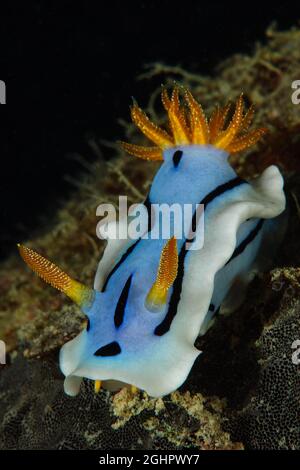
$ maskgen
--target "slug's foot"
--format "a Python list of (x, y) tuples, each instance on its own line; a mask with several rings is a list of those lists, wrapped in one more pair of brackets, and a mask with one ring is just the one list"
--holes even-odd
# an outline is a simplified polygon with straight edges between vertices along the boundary
[(238, 309), (243, 303), (246, 297), (248, 285), (252, 281), (256, 274), (256, 271), (251, 271), (246, 274), (235, 279), (225, 299), (220, 308), (220, 314), (224, 315), (228, 315), (232, 313)]

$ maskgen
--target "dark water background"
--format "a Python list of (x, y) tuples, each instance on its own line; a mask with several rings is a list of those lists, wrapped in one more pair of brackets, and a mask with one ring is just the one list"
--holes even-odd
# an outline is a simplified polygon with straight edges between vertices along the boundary
[[(287, 29), (296, 23), (300, 7), (293, 3), (245, 2), (236, 3), (209, 1), (180, 2), (180, 8), (175, 1), (97, 2), (23, 2), (11, 2), (7, 8), (1, 5), (1, 27), (0, 79), (7, 83), (7, 105), (1, 106), (0, 177), (0, 257), (6, 256), (15, 247), (15, 243), (31, 235), (55, 213), (62, 199), (68, 196), (73, 187), (63, 179), (66, 174), (76, 176), (83, 168), (67, 156), (73, 152), (82, 154), (91, 162), (94, 157), (86, 142), (86, 136), (93, 134), (107, 140), (122, 138), (122, 130), (116, 119), (129, 117), (128, 107), (133, 94), (143, 106), (154, 87), (162, 80), (137, 82), (136, 77), (142, 72), (144, 63), (159, 61), (174, 65), (179, 63), (188, 69), (200, 73), (212, 73), (215, 65), (234, 52), (251, 52), (256, 41), (264, 41), (266, 27), (276, 20), (279, 29)], [(106, 158), (110, 157), (109, 151), (105, 150)]]

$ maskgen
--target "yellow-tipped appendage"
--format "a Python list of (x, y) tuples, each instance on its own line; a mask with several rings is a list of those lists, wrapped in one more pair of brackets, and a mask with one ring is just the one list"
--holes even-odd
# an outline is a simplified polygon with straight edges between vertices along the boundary
[(233, 116), (227, 127), (225, 125), (230, 108), (230, 104), (221, 109), (217, 107), (208, 121), (200, 104), (196, 100), (189, 90), (182, 88), (185, 102), (185, 106), (181, 104), (179, 95), (180, 87), (176, 84), (170, 98), (166, 89), (162, 89), (161, 97), (162, 103), (168, 115), (169, 127), (168, 132), (152, 122), (135, 102), (131, 109), (132, 121), (150, 141), (156, 145), (151, 147), (146, 147), (125, 142), (119, 142), (124, 150), (130, 154), (146, 160), (158, 161), (163, 160), (163, 151), (168, 148), (183, 145), (212, 145), (229, 153), (233, 154), (254, 145), (266, 131), (265, 127), (247, 132), (252, 120), (254, 112), (253, 106), (244, 114), (243, 94), (238, 99)]
[(17, 244), (21, 256), (27, 265), (39, 276), (46, 282), (64, 293), (76, 303), (80, 306), (83, 306), (93, 301), (94, 292), (93, 290), (85, 286), (79, 282), (73, 279), (57, 266), (33, 250), (23, 245)]
[(178, 270), (178, 257), (177, 242), (175, 237), (172, 237), (166, 244), (163, 249), (161, 255), (158, 268), (156, 279), (147, 295), (145, 303), (147, 309), (154, 312), (161, 310), (167, 300), (168, 291), (174, 282), (176, 278)]
[(95, 380), (94, 385), (94, 391), (97, 395), (98, 394), (101, 388), (102, 382), (101, 384), (101, 380)]

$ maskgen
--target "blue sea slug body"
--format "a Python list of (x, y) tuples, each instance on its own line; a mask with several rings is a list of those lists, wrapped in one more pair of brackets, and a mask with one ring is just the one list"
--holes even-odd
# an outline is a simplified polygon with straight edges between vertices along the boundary
[[(276, 166), (270, 166), (256, 179), (249, 181), (239, 178), (227, 160), (230, 154), (243, 150), (256, 142), (264, 132), (264, 128), (248, 131), (253, 115), (252, 107), (244, 115), (242, 95), (238, 100), (230, 123), (225, 127), (228, 106), (223, 109), (217, 108), (208, 123), (200, 106), (188, 90), (184, 90), (185, 107), (180, 103), (179, 88), (175, 87), (171, 98), (163, 88), (162, 101), (168, 115), (170, 132), (158, 127), (149, 120), (135, 102), (131, 108), (132, 120), (156, 146), (144, 147), (122, 142), (124, 149), (131, 154), (147, 160), (161, 161), (161, 165), (152, 183), (145, 205), (148, 211), (153, 207), (151, 222), (147, 229), (148, 236), (161, 221), (156, 205), (163, 204), (184, 206), (202, 204), (204, 208), (204, 242), (201, 249), (190, 249), (195, 240), (176, 236), (176, 226), (168, 240), (142, 236), (137, 239), (109, 240), (98, 268), (93, 289), (83, 286), (40, 255), (23, 245), (19, 246), (21, 255), (28, 265), (46, 281), (64, 292), (80, 306), (88, 319), (87, 327), (74, 339), (63, 345), (60, 354), (60, 366), (65, 377), (64, 388), (69, 395), (77, 395), (83, 377), (95, 380), (97, 391), (101, 385), (112, 389), (130, 384), (155, 397), (163, 396), (175, 390), (184, 382), (200, 352), (194, 345), (197, 335), (205, 333), (217, 311), (233, 311), (243, 301), (245, 289), (255, 272), (262, 267), (281, 237), (285, 204), (282, 176)], [(195, 225), (194, 215), (190, 224)]]

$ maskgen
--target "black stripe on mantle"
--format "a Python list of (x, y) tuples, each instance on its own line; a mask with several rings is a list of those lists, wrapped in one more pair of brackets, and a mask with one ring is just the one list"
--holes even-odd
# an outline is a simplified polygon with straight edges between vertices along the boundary
[[(176, 314), (181, 295), (184, 272), (184, 263), (185, 257), (188, 251), (186, 248), (186, 242), (188, 241), (192, 243), (193, 239), (191, 240), (185, 240), (180, 251), (178, 261), (178, 273), (173, 285), (172, 293), (170, 298), (168, 310), (164, 319), (154, 330), (154, 335), (161, 336), (169, 331), (172, 322)], [(214, 199), (228, 191), (241, 185), (242, 184), (247, 184), (247, 182), (239, 177), (235, 177), (226, 183), (220, 185), (204, 197), (200, 203), (204, 205), (204, 210)], [(195, 229), (196, 219), (196, 212), (195, 210), (192, 221), (192, 228)]]

